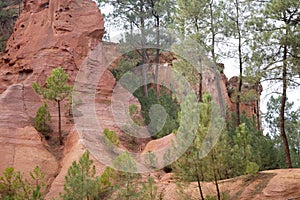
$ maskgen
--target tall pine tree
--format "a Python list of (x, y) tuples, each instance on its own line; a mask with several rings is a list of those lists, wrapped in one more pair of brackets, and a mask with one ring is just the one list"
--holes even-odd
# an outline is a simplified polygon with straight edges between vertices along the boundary
[(252, 43), (253, 57), (253, 61), (256, 62), (257, 66), (261, 66), (259, 69), (259, 74), (262, 80), (269, 81), (274, 84), (281, 83), (280, 90), (275, 91), (281, 95), (280, 112), (280, 134), (283, 141), (286, 158), (286, 167), (291, 168), (292, 164), (290, 154), (290, 150), (286, 132), (285, 112), (287, 100), (287, 93), (288, 89), (296, 86), (300, 86), (299, 80), (295, 79), (299, 69), (299, 27), (300, 21), (299, 17), (300, 13), (300, 2), (297, 0), (276, 0), (272, 1), (263, 1), (257, 4), (262, 8), (253, 18), (252, 26), (254, 31), (255, 36)]

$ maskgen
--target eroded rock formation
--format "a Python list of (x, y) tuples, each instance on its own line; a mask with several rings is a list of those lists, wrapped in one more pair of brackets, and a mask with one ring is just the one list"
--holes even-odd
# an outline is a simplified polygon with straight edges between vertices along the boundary
[(72, 0), (35, 0), (33, 1), (25, 0), (23, 11), (15, 24), (14, 31), (7, 44), (6, 54), (2, 58), (0, 78), (1, 87), (0, 92), (3, 92), (7, 86), (17, 83), (31, 83), (34, 81), (44, 81), (46, 77), (52, 69), (60, 65), (67, 71), (72, 80), (75, 80), (76, 73), (78, 69), (90, 50), (101, 42), (104, 31), (104, 25), (103, 18), (95, 3), (90, 0), (82, 0), (78, 1)]
[[(14, 31), (7, 43), (7, 49), (0, 62), (0, 107), (1, 111), (0, 120), (0, 138), (1, 150), (0, 169), (1, 173), (7, 166), (12, 166), (28, 175), (28, 172), (33, 170), (35, 166), (39, 165), (46, 174), (48, 187), (55, 180), (56, 189), (50, 188), (52, 196), (58, 195), (57, 191), (61, 191), (62, 186), (59, 182), (60, 175), (56, 181), (55, 177), (62, 171), (64, 175), (72, 160), (78, 159), (81, 155), (81, 147), (78, 147), (78, 141), (71, 138), (65, 141), (67, 145), (62, 164), (60, 158), (52, 152), (49, 146), (33, 127), (33, 119), (38, 108), (42, 103), (42, 99), (33, 90), (31, 86), (33, 82), (39, 82), (44, 84), (46, 77), (51, 74), (52, 69), (60, 66), (68, 72), (71, 84), (75, 80), (79, 67), (92, 49), (101, 43), (104, 30), (104, 25), (103, 18), (95, 2), (88, 0), (24, 0), (24, 8), (14, 27)], [(114, 81), (113, 77), (108, 73), (107, 81), (102, 83), (98, 88), (112, 92)], [(54, 132), (55, 133), (57, 129), (57, 111), (54, 104), (49, 104)], [(64, 131), (67, 133), (73, 130), (68, 118), (63, 116), (62, 122)], [(76, 156), (67, 152), (73, 148), (78, 149)], [(65, 108), (63, 112), (68, 112)], [(109, 97), (101, 97), (101, 99)]]

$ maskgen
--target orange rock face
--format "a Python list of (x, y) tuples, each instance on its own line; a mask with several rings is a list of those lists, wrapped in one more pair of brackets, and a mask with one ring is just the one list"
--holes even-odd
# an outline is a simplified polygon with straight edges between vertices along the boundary
[[(23, 10), (15, 25), (13, 33), (8, 41), (5, 54), (1, 57), (0, 66), (0, 143), (1, 147), (0, 170), (2, 172), (7, 167), (11, 166), (23, 172), (27, 175), (29, 171), (33, 170), (35, 166), (39, 165), (46, 174), (47, 178), (47, 184), (49, 187), (54, 179), (57, 187), (50, 190), (53, 197), (58, 195), (58, 191), (62, 191), (62, 185), (55, 178), (59, 174), (61, 165), (63, 174), (58, 177), (63, 177), (72, 160), (80, 157), (83, 151), (72, 138), (67, 140), (68, 147), (66, 151), (75, 148), (74, 152), (79, 154), (70, 157), (67, 151), (66, 155), (61, 164), (54, 153), (49, 151), (49, 147), (39, 134), (33, 127), (33, 119), (38, 108), (42, 103), (42, 99), (33, 90), (31, 86), (33, 82), (37, 82), (44, 83), (47, 76), (51, 74), (52, 69), (61, 66), (69, 75), (70, 82), (73, 83), (79, 68), (83, 61), (91, 50), (102, 42), (102, 38), (104, 31), (104, 22), (100, 10), (97, 8), (96, 3), (90, 0), (25, 0)], [(54, 132), (57, 132), (57, 110), (56, 105), (49, 103)], [(63, 118), (62, 119), (63, 129), (67, 134), (72, 127), (64, 114), (67, 110), (63, 106)], [(111, 79), (107, 82), (102, 84), (101, 88), (107, 88), (111, 93), (114, 82), (113, 77), (107, 76)]]
[(101, 42), (104, 31), (104, 23), (102, 15), (94, 2), (90, 0), (82, 0), (78, 1), (72, 0), (35, 0), (33, 1), (25, 0), (23, 12), (17, 21), (15, 25), (14, 31), (7, 44), (6, 54), (2, 58), (0, 78), (0, 92), (3, 92), (7, 86), (17, 83), (30, 83), (34, 81), (44, 81), (46, 77), (53, 68), (60, 66), (67, 70), (72, 80), (75, 80), (76, 73), (82, 62), (92, 48)]
[(3, 172), (5, 168), (9, 166), (13, 167), (17, 170), (22, 172), (28, 178), (30, 172), (34, 170), (35, 166), (40, 166), (43, 170), (47, 169), (46, 173), (46, 177), (49, 182), (57, 173), (58, 165), (54, 156), (45, 148), (43, 144), (40, 136), (34, 128), (29, 126), (24, 127), (26, 128), (19, 128), (12, 130), (8, 129), (6, 130), (1, 127), (0, 143), (1, 147), (0, 152), (1, 157), (0, 162), (0, 171)]

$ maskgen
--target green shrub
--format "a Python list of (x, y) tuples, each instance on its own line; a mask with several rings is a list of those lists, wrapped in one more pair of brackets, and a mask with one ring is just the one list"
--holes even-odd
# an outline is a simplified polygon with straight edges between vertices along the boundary
[[(178, 114), (180, 110), (180, 106), (176, 100), (173, 96), (171, 91), (169, 91), (166, 87), (162, 86), (161, 87), (160, 92), (159, 90), (160, 95), (156, 96), (154, 89), (150, 89), (148, 92), (148, 96), (144, 96), (143, 92), (141, 87), (137, 90), (134, 92), (134, 96), (137, 97), (141, 105), (141, 112), (145, 122), (145, 124), (149, 125), (151, 121), (149, 114), (150, 110), (153, 105), (157, 104), (161, 106), (165, 109), (166, 115), (166, 120), (161, 130), (158, 130), (158, 127), (155, 127), (156, 123), (153, 123), (154, 126), (148, 126), (148, 131), (152, 134), (154, 139), (161, 138), (173, 132), (176, 132), (179, 126), (178, 118)], [(162, 123), (162, 121), (160, 121), (159, 116), (157, 117), (158, 118), (152, 120), (157, 120), (157, 123)]]
[(134, 116), (134, 115), (138, 114), (138, 109), (137, 105), (133, 104), (129, 106), (129, 112), (130, 116)]
[(246, 167), (246, 169), (245, 173), (248, 174), (256, 174), (259, 170), (259, 166), (254, 162), (249, 162)]
[(48, 133), (50, 131), (50, 127), (46, 124), (50, 122), (51, 122), (51, 118), (50, 114), (48, 110), (48, 106), (45, 102), (41, 107), (39, 107), (38, 111), (37, 111), (35, 119), (35, 123), (34, 127), (35, 127), (37, 131), (44, 133)]
[[(229, 199), (229, 195), (226, 193), (221, 193), (221, 198), (219, 199), (224, 200), (228, 200)], [(207, 195), (205, 198), (205, 200), (216, 200), (219, 198), (217, 196), (213, 196)]]
[(106, 128), (103, 132), (103, 133), (106, 137), (105, 138), (105, 143), (109, 146), (119, 146), (120, 142), (118, 136), (115, 131), (111, 130), (110, 130)]
[(60, 196), (62, 200), (71, 200), (94, 199), (98, 196), (99, 192), (99, 177), (95, 176), (96, 172), (96, 168), (89, 156), (90, 155), (89, 151), (86, 151), (80, 158), (78, 162), (74, 161), (68, 170), (67, 176), (65, 176), (64, 193), (60, 193)]
[(106, 167), (102, 174), (101, 175), (100, 179), (99, 180), (99, 186), (100, 192), (104, 192), (105, 191), (112, 186), (113, 180), (117, 179), (116, 178), (117, 172), (113, 169), (109, 167)]
[(44, 199), (45, 185), (46, 187), (45, 172), (44, 174), (38, 166), (31, 172), (30, 173), (30, 179), (23, 178), (22, 174), (18, 171), (16, 172), (13, 167), (7, 167), (3, 173), (3, 177), (0, 177), (0, 194), (1, 199), (5, 200), (20, 199), (29, 199), (40, 200)]
[[(131, 118), (136, 125), (140, 126), (144, 124), (144, 120), (143, 119), (139, 114), (138, 106), (134, 104), (132, 104), (131, 106), (130, 104), (129, 110), (129, 114)], [(133, 131), (132, 129), (131, 132)], [(132, 126), (134, 126), (133, 124)]]

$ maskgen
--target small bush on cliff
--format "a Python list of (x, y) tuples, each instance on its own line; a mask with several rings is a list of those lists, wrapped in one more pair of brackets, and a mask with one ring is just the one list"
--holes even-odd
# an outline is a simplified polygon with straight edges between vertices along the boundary
[(103, 132), (103, 133), (105, 136), (105, 143), (110, 147), (108, 148), (113, 148), (115, 146), (119, 146), (120, 142), (118, 136), (115, 131), (111, 130), (110, 130), (106, 128)]
[(38, 111), (37, 111), (35, 119), (35, 123), (34, 127), (35, 127), (37, 131), (44, 133), (44, 134), (49, 132), (50, 131), (50, 127), (46, 124), (50, 122), (51, 122), (51, 117), (49, 112), (47, 103), (45, 103), (40, 107), (39, 107)]

